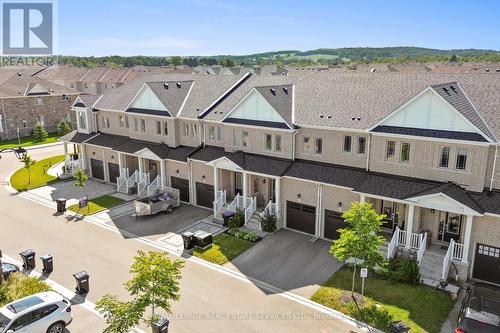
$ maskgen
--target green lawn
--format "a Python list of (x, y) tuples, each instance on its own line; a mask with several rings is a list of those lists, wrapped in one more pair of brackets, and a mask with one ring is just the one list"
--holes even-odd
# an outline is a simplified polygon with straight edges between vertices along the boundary
[(9, 140), (1, 141), (0, 142), (0, 149), (19, 147), (20, 146), (25, 147), (43, 144), (58, 142), (59, 134), (55, 132), (56, 133), (49, 133), (48, 137), (45, 140), (41, 141), (34, 141), (33, 137), (29, 136), (30, 137), (21, 137), (20, 140), (20, 145), (17, 138)]
[[(448, 315), (452, 308), (454, 303), (449, 295), (443, 292), (430, 287), (421, 285), (417, 286), (413, 286), (406, 284), (398, 284), (390, 281), (371, 278), (365, 279), (365, 290), (366, 302), (368, 306), (377, 303), (393, 315), (394, 320), (402, 320), (411, 327), (410, 333), (432, 332), (439, 332)], [(334, 274), (311, 298), (314, 301), (352, 316), (353, 307), (350, 308), (338, 300), (346, 289), (350, 293), (352, 281), (352, 271), (347, 271), (343, 270)], [(358, 273), (356, 291), (360, 293), (361, 287), (361, 280)]]
[(105, 195), (92, 199), (90, 199), (88, 207), (80, 209), (78, 208), (78, 204), (75, 204), (68, 207), (68, 210), (78, 213), (85, 216), (94, 214), (122, 203), (125, 201), (121, 199), (110, 195)]
[(208, 261), (214, 263), (221, 265), (235, 258), (256, 244), (245, 240), (239, 239), (225, 233), (223, 233), (214, 237), (212, 246), (206, 249), (201, 249), (197, 247), (193, 250), (193, 255)]
[(15, 172), (10, 179), (11, 184), (16, 190), (21, 191), (43, 186), (57, 179), (56, 177), (47, 174), (47, 170), (52, 166), (60, 162), (64, 161), (64, 155), (60, 155), (41, 160), (36, 162), (30, 169), (30, 182), (28, 176), (28, 172), (23, 166), (22, 162), (19, 163), (20, 169)]

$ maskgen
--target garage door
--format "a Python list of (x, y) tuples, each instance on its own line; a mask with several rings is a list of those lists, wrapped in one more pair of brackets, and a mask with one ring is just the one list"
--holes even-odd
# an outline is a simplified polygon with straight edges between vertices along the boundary
[(196, 185), (196, 195), (197, 205), (205, 207), (211, 208), (213, 207), (214, 195), (214, 187), (215, 186), (197, 182)]
[(90, 158), (90, 163), (91, 167), (92, 175), (93, 178), (97, 178), (103, 180), (104, 180), (104, 173), (103, 162), (99, 160), (91, 159)]
[(341, 216), (343, 214), (333, 211), (329, 210), (325, 210), (324, 234), (324, 238), (326, 238), (332, 240), (338, 239), (340, 236), (338, 229), (343, 228), (345, 225), (344, 221)]
[(109, 174), (109, 178), (110, 182), (117, 184), (117, 179), (119, 176), (119, 165), (115, 163), (108, 163)]
[(286, 224), (288, 228), (293, 229), (315, 235), (315, 214), (316, 208), (313, 206), (305, 205), (298, 203), (287, 201), (287, 212), (286, 217), (287, 219)]
[(489, 282), (500, 285), (500, 248), (485, 245), (481, 244), (477, 244), (474, 262), (473, 278)]
[(189, 183), (187, 179), (184, 179), (176, 177), (171, 177), (171, 187), (178, 189), (180, 192), (180, 200), (184, 202), (189, 202)]

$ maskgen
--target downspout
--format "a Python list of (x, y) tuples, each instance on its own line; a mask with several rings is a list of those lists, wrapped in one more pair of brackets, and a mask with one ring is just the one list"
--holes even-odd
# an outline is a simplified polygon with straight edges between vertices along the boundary
[(188, 181), (190, 193), (190, 204), (193, 205), (194, 205), (194, 195), (193, 182), (192, 167), (192, 163), (190, 159), (188, 157), (187, 161), (188, 171)]
[(493, 163), (491, 179), (490, 184), (489, 190), (492, 191), (495, 176), (496, 166), (497, 159), (498, 153), (498, 144), (496, 144), (495, 149), (494, 161)]
[(200, 146), (201, 144), (204, 148), (206, 145), (206, 123), (202, 120), (200, 120), (200, 121), (202, 125), (202, 136), (200, 140)]
[(300, 129), (297, 129), (293, 132), (292, 137), (292, 161), (295, 161), (296, 151), (296, 136)]
[(316, 205), (317, 209), (316, 218), (316, 226), (315, 235), (316, 237), (320, 237), (321, 233), (321, 229), (322, 203), (322, 185), (319, 183), (317, 183), (317, 201)]
[(371, 138), (372, 134), (370, 132), (368, 136), (367, 154), (366, 167), (366, 171), (368, 172), (370, 168), (370, 162), (371, 144)]

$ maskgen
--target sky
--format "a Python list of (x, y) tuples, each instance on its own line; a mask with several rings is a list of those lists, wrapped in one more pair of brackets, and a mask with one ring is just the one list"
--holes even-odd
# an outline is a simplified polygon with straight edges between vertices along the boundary
[(413, 46), (444, 49), (468, 48), (500, 50), (500, 0), (421, 0), (415, 1), (377, 0), (309, 0), (305, 1), (259, 0), (238, 1), (213, 0), (58, 0), (58, 54), (86, 56), (122, 55), (183, 56), (195, 55), (246, 54), (282, 50), (309, 50), (319, 48)]

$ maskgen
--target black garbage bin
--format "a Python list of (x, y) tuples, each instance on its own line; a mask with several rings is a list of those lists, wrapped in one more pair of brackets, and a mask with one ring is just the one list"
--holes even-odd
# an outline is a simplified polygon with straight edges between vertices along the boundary
[(86, 271), (83, 271), (73, 274), (74, 277), (77, 285), (75, 289), (80, 294), (88, 293), (89, 291), (89, 275)]
[(194, 234), (191, 232), (184, 232), (182, 235), (184, 245), (184, 249), (189, 250), (193, 249), (195, 245), (194, 238)]
[(33, 250), (29, 249), (19, 253), (23, 261), (23, 265), (22, 267), (27, 270), (31, 270), (35, 269), (36, 265), (35, 258), (35, 253)]
[(169, 320), (168, 317), (164, 316), (157, 321), (157, 322), (152, 324), (152, 332), (155, 333), (168, 333)]
[(60, 213), (64, 213), (66, 210), (66, 199), (62, 198), (57, 198), (59, 199), (56, 199), (57, 208), (57, 212)]
[(43, 266), (42, 272), (47, 273), (51, 273), (53, 270), (53, 256), (51, 255), (45, 255), (39, 258), (42, 260)]
[(235, 216), (236, 213), (234, 211), (230, 211), (228, 210), (222, 214), (223, 218), (223, 226), (228, 226), (228, 223), (231, 218)]
[(410, 329), (411, 328), (404, 323), (405, 322), (399, 321), (394, 321), (396, 322), (391, 322), (389, 325), (390, 333), (407, 333)]

